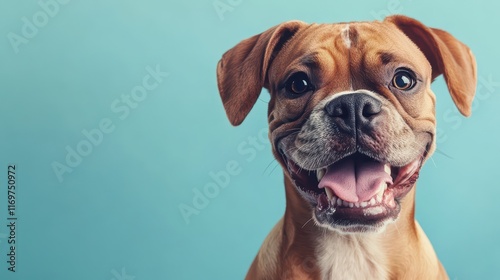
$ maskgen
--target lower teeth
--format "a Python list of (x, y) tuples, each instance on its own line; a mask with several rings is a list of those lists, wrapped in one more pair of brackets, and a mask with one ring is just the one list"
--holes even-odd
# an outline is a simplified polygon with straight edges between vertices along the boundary
[(335, 196), (335, 195), (332, 190), (326, 187), (324, 188), (327, 198), (330, 203), (331, 206), (342, 206), (352, 208), (364, 208), (368, 206), (374, 206), (380, 203), (382, 203), (384, 194), (388, 187), (387, 183), (383, 183), (383, 185), (380, 185), (380, 190), (378, 194), (377, 194), (369, 200), (361, 202), (356, 202), (354, 203), (345, 201)]
[(373, 197), (369, 200), (361, 202), (348, 202), (341, 199), (335, 196), (331, 190), (327, 188), (325, 188), (325, 192), (328, 200), (331, 206), (341, 207), (358, 208), (364, 208), (372, 206), (376, 206), (378, 204), (382, 203), (382, 201), (383, 195), (377, 195), (377, 198)]

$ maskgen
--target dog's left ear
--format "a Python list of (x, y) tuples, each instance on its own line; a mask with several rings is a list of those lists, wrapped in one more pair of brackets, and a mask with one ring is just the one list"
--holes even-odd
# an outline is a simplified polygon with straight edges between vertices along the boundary
[(306, 23), (299, 21), (289, 21), (273, 27), (262, 33), (242, 41), (223, 55), (217, 66), (217, 78), (220, 95), (228, 118), (231, 124), (237, 126), (243, 121), (254, 105), (262, 89), (265, 85), (268, 69), (274, 56), (291, 37), (302, 27), (306, 26)]
[(391, 22), (395, 25), (420, 48), (432, 66), (432, 80), (443, 73), (448, 88), (454, 102), (461, 113), (465, 116), (471, 115), (471, 107), (475, 92), (477, 82), (476, 61), (470, 49), (451, 35), (443, 30), (427, 27), (418, 21), (408, 17), (399, 15), (386, 17), (384, 21)]

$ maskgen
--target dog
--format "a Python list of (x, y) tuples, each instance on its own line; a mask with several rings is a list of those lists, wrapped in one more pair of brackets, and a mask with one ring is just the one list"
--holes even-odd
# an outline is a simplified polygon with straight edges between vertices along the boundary
[(455, 105), (464, 116), (469, 116), (477, 82), (476, 61), (469, 48), (445, 31), (428, 27), (416, 20), (402, 15), (393, 15), (381, 21), (328, 24), (309, 24), (299, 21), (289, 21), (242, 41), (224, 54), (216, 67), (218, 87), (225, 111), (231, 124), (237, 126), (243, 121), (257, 100), (263, 87), (271, 93), (268, 108), (269, 137), (273, 154), (284, 170), (286, 209), (283, 217), (268, 235), (248, 271), (246, 279), (447, 279), (447, 273), (438, 259), (430, 242), (414, 217), (415, 207), (415, 183), (422, 165), (434, 152), (436, 144), (436, 129), (435, 96), (430, 87), (433, 80), (442, 73)]

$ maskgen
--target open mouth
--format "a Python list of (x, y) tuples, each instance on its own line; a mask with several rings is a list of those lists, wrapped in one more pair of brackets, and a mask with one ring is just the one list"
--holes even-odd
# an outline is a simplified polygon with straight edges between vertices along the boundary
[(313, 170), (304, 170), (283, 154), (290, 175), (296, 187), (303, 196), (314, 208), (315, 219), (320, 224), (340, 228), (344, 231), (366, 231), (370, 228), (378, 228), (386, 221), (396, 219), (399, 213), (401, 200), (411, 189), (417, 179), (425, 153), (404, 166), (392, 166), (388, 163), (381, 162), (358, 152), (332, 163), (328, 166)]

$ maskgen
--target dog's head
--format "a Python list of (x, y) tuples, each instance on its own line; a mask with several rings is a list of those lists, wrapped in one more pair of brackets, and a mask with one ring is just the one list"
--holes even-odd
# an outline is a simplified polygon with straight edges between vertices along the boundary
[(404, 197), (413, 187), (422, 164), (434, 150), (436, 129), (435, 97), (429, 86), (435, 77), (443, 74), (450, 93), (460, 113), (469, 116), (476, 85), (475, 59), (468, 48), (445, 31), (427, 27), (415, 20), (404, 16), (391, 16), (380, 22), (362, 22), (331, 24), (308, 24), (298, 21), (286, 22), (243, 41), (224, 54), (218, 65), (217, 71), (219, 91), (229, 120), (234, 125), (239, 125), (254, 105), (263, 87), (271, 93), (268, 113), (269, 133), (274, 155), (284, 168), (285, 174), (294, 184), (296, 189), (310, 206), (317, 224), (344, 232), (377, 231), (398, 217)]

